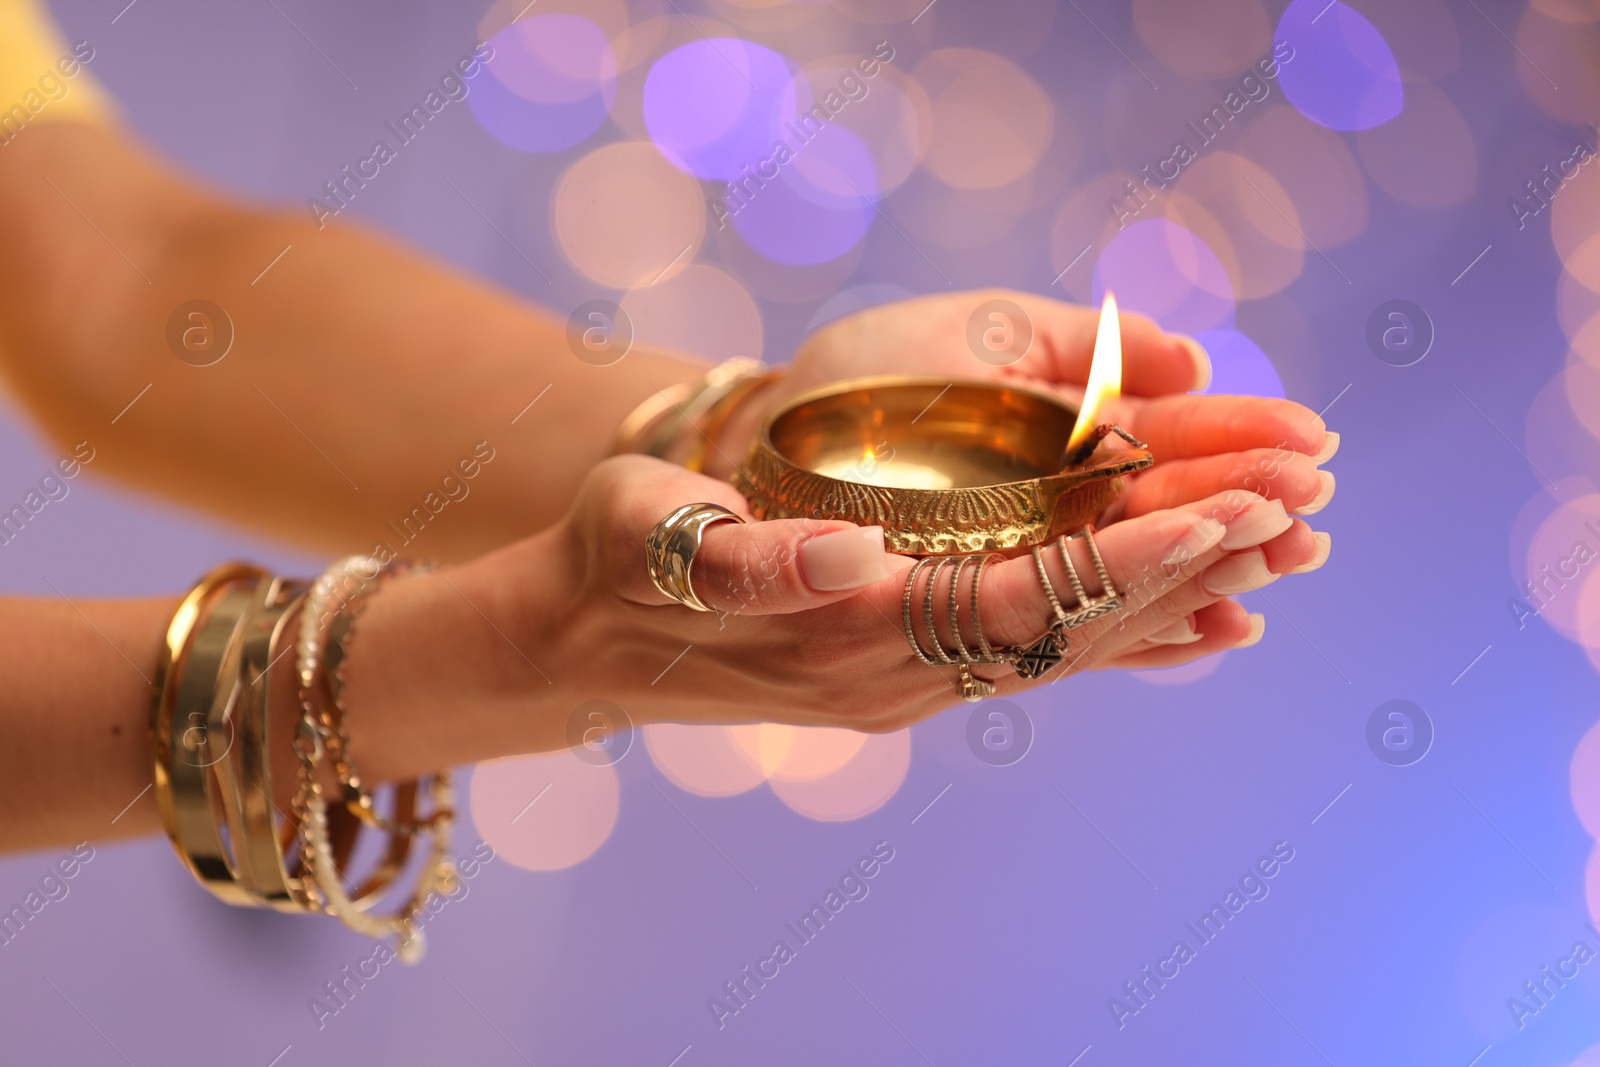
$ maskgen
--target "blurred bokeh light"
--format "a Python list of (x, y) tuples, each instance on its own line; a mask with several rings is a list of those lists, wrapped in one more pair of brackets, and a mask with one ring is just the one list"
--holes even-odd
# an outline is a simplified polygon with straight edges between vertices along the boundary
[(1310, 119), (1334, 130), (1361, 130), (1380, 125), (1400, 114), (1406, 102), (1398, 65), (1388, 43), (1371, 22), (1346, 4), (1324, 0), (1292, 0), (1280, 18), (1275, 39), (1290, 46), (1279, 58), (1279, 79), (1290, 102)]
[(1147, 315), (1167, 330), (1190, 334), (1233, 324), (1234, 304), (1228, 274), (1213, 252), (1194, 234), (1167, 219), (1156, 218), (1134, 223), (1118, 233), (1096, 260), (1093, 272), (1093, 303), (1100, 304), (1107, 290), (1114, 292), (1121, 308)]
[(771, 155), (774, 144), (786, 137), (788, 125), (813, 106), (808, 86), (794, 78), (795, 71), (783, 56), (760, 45), (729, 36), (694, 41), (677, 47), (655, 61), (643, 86), (643, 118), (652, 139), (672, 163), (700, 178), (732, 181), (748, 173)]
[(494, 56), (484, 65), (487, 76), (476, 78), (467, 101), (481, 126), (502, 144), (524, 152), (544, 153), (562, 150), (583, 141), (605, 121), (615, 95), (616, 65), (607, 36), (594, 22), (581, 16), (568, 14), (543, 14), (516, 22), (488, 40)]
[(707, 214), (698, 183), (667, 162), (648, 142), (617, 142), (598, 149), (574, 162), (556, 183), (550, 203), (552, 229), (564, 254), (575, 269), (593, 282), (615, 289), (626, 289), (669, 278), (691, 264), (705, 234)]
[(471, 775), (470, 802), (473, 825), (499, 856), (515, 866), (534, 872), (570, 868), (593, 855), (609, 837), (618, 817), (619, 791), (617, 774), (609, 764), (593, 764), (565, 751), (546, 755), (492, 760), (477, 765)]

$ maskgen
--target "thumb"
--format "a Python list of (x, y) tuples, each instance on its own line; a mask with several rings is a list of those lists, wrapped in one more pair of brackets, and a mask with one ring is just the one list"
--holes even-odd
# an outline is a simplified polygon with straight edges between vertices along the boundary
[(859, 527), (845, 522), (802, 519), (785, 519), (742, 524), (720, 523), (708, 528), (690, 574), (694, 590), (701, 600), (719, 612), (750, 615), (786, 614), (811, 609), (846, 599), (896, 573), (895, 560), (886, 550), (881, 526)]
[[(844, 521), (781, 519), (768, 521), (718, 522), (705, 528), (688, 575), (696, 595), (711, 609), (726, 614), (772, 615), (797, 612), (842, 601), (911, 564), (885, 551), (882, 527), (859, 527)], [(641, 605), (675, 604), (649, 578), (645, 548), (649, 530), (684, 503), (699, 501), (723, 506), (741, 517), (749, 516), (747, 504), (733, 486), (649, 457), (621, 456), (605, 460), (590, 471), (575, 506), (574, 530), (587, 543), (591, 561), (616, 596)]]

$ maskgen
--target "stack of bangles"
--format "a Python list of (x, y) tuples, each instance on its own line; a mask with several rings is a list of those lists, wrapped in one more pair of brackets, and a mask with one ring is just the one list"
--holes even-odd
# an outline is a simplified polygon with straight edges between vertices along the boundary
[[(242, 564), (227, 564), (208, 573), (184, 596), (171, 620), (161, 652), (151, 718), (155, 794), (164, 827), (181, 860), (208, 891), (229, 904), (334, 916), (351, 929), (373, 938), (395, 938), (395, 957), (408, 964), (420, 959), (425, 945), (416, 922), (431, 895), (453, 893), (457, 871), (447, 851), (453, 815), (450, 779), (442, 773), (396, 785), (385, 816), (352, 761), (344, 724), (342, 669), (354, 622), (365, 601), (384, 579), (416, 566), (355, 555), (336, 562), (309, 586)], [(300, 712), (292, 736), (297, 782), (287, 814), (273, 802), (273, 753), (291, 741), (269, 730), (275, 692), (271, 668), (282, 655), (294, 656)], [(355, 888), (347, 888), (347, 869), (364, 830), (386, 838), (375, 865)], [(389, 914), (371, 913), (410, 865), (417, 868), (413, 886)], [(412, 848), (424, 838), (418, 864)], [(338, 783), (332, 798), (324, 779)]]
[(783, 371), (764, 367), (758, 360), (736, 356), (714, 367), (698, 381), (678, 383), (661, 390), (637, 406), (618, 427), (609, 454), (639, 453), (677, 462), (691, 471), (704, 472), (716, 439), (742, 404), (762, 388), (779, 378)]
[[(364, 936), (394, 939), (394, 956), (406, 964), (420, 960), (425, 946), (420, 925), (431, 897), (455, 892), (457, 873), (447, 849), (454, 816), (451, 780), (444, 771), (391, 786), (387, 815), (356, 769), (345, 726), (343, 669), (355, 622), (365, 602), (384, 580), (422, 565), (354, 555), (337, 561), (312, 583), (285, 579), (244, 563), (224, 564), (205, 575), (182, 599), (170, 622), (160, 655), (150, 721), (155, 793), (164, 829), (185, 866), (210, 893), (229, 904), (332, 916)], [(679, 383), (641, 403), (618, 429), (611, 453), (643, 452), (702, 471), (716, 437), (742, 403), (780, 374), (752, 359), (728, 359), (693, 383)], [(273, 735), (270, 710), (283, 696), (271, 678), (274, 664), (292, 653), (299, 711), (291, 739)], [(296, 756), (295, 785), (288, 813), (273, 802), (273, 754), (288, 743)], [(380, 835), (380, 845), (360, 853), (377, 857), (358, 884), (349, 872), (363, 833)], [(396, 887), (409, 870), (414, 881), (402, 895)], [(387, 897), (399, 898), (385, 912), (377, 909)]]

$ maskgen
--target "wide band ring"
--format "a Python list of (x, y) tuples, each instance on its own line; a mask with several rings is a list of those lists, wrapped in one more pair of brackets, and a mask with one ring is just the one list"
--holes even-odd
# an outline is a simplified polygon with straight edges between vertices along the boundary
[(707, 612), (713, 610), (695, 594), (692, 584), (692, 566), (707, 527), (722, 521), (745, 522), (742, 518), (728, 509), (714, 503), (695, 503), (679, 507), (655, 525), (647, 536), (645, 548), (648, 572), (653, 585), (664, 595), (696, 611)]

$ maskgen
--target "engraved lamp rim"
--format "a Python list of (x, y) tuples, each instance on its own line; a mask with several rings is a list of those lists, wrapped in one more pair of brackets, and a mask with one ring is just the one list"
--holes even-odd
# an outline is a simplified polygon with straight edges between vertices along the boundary
[[(986, 551), (1019, 552), (1092, 522), (1121, 492), (1121, 476), (1154, 463), (1148, 450), (1100, 448), (1084, 465), (1061, 470), (1061, 458), (1079, 408), (1042, 390), (1010, 382), (913, 375), (882, 375), (834, 383), (796, 396), (768, 413), (733, 479), (757, 518), (835, 519), (883, 527), (889, 550), (909, 555), (944, 555)], [(878, 484), (819, 471), (851, 455), (873, 457), (879, 438), (896, 452), (892, 464), (909, 454), (919, 470), (936, 474), (949, 485), (935, 488)]]

